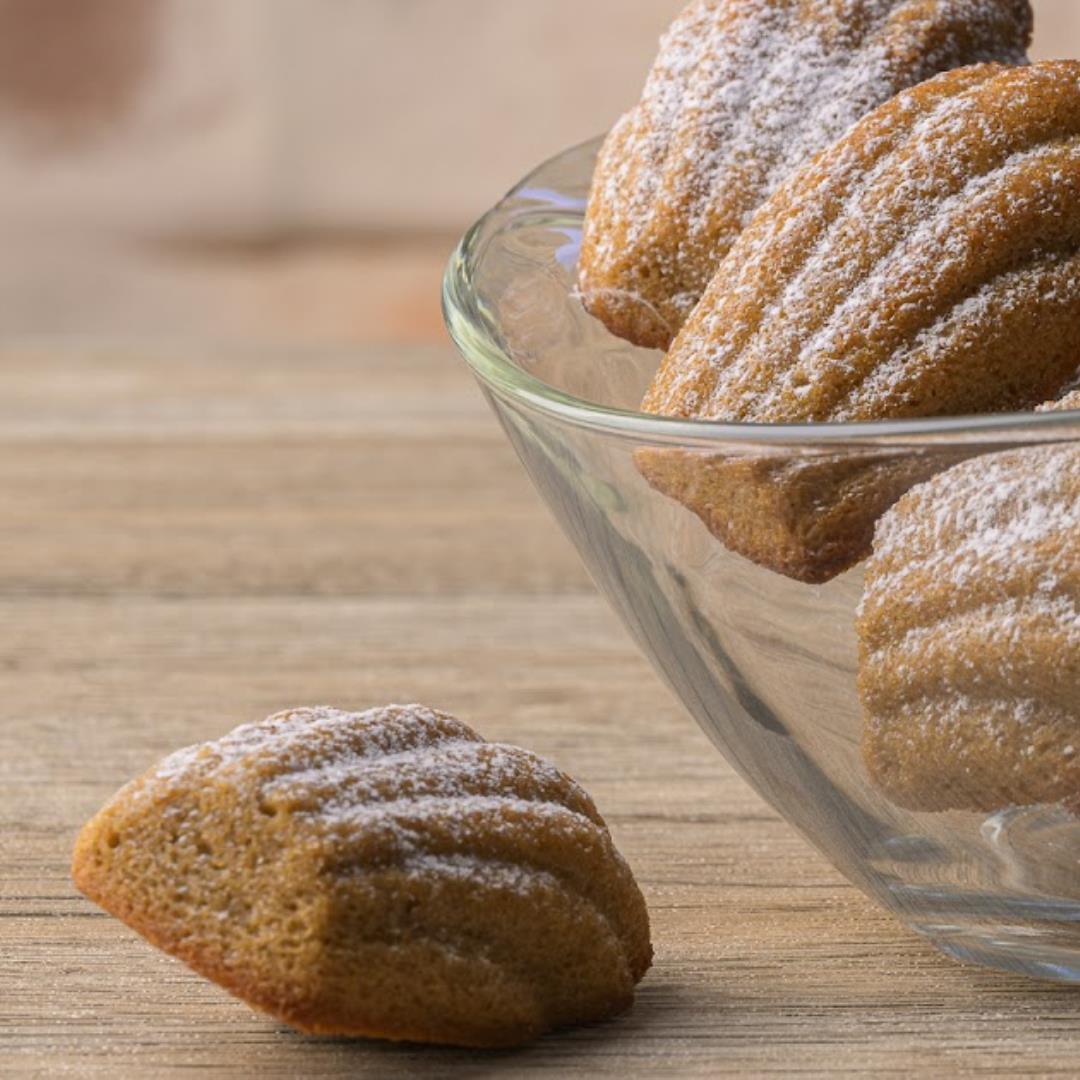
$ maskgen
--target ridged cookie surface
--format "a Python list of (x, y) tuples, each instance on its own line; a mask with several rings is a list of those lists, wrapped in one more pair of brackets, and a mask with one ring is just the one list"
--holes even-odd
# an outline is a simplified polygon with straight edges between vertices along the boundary
[(616, 333), (642, 345), (667, 348), (704, 292), (716, 268), (754, 212), (777, 187), (860, 118), (902, 90), (945, 70), (983, 61), (1023, 62), (1033, 20), (1028, 0), (694, 0), (676, 21), (664, 39), (640, 103), (617, 123), (600, 154), (588, 211), (581, 260), (580, 286), (584, 304)]
[[(948, 73), (905, 92), (870, 115), (775, 194), (735, 244), (662, 366), (643, 404), (647, 412), (750, 423), (867, 421), (1029, 409), (1057, 393), (1075, 374), (1080, 347), (1080, 62), (1064, 61), (1017, 68), (983, 65)], [(879, 487), (869, 474), (860, 480), (862, 509), (841, 505), (848, 488), (823, 470), (808, 474), (797, 454), (786, 463), (773, 455), (766, 476), (746, 480), (768, 486), (767, 499), (730, 483), (672, 482), (673, 467), (658, 468), (654, 459), (643, 472), (668, 476), (662, 491), (695, 490), (700, 500), (690, 505), (728, 547), (772, 569), (809, 581), (822, 581), (866, 556), (875, 516), (899, 493), (893, 468), (882, 469)], [(930, 476), (936, 461), (927, 457), (925, 471), (909, 470), (912, 481)]]
[(647, 912), (640, 892), (589, 797), (577, 784), (531, 752), (487, 742), (451, 716), (412, 705), (352, 714), (324, 708), (294, 710), (176, 754), (122, 790), (82, 831), (74, 856), (74, 880), (88, 896), (160, 947), (257, 1007), (307, 1032), (483, 1046), (519, 1043), (558, 1026), (604, 1018), (626, 1008), (651, 959)]
[(1080, 349), (1080, 61), (1060, 61), (1008, 69), (989, 64), (946, 74), (900, 95), (873, 113), (781, 189), (761, 211), (724, 260), (705, 297), (670, 351), (645, 400), (646, 411), (665, 415), (754, 422), (849, 421), (951, 415), (1030, 408), (1053, 396), (1074, 373)]
[(858, 623), (861, 651), (860, 690), (865, 713), (864, 757), (872, 782), (898, 805), (917, 810), (994, 810), (1008, 806), (1054, 802), (1080, 795), (1080, 444), (1039, 447), (981, 457), (967, 462), (910, 491), (879, 522)]

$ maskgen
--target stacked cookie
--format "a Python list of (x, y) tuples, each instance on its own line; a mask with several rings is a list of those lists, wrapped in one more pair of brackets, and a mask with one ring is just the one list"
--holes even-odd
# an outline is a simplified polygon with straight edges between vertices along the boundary
[[(755, 423), (852, 422), (1030, 409), (1052, 396), (1075, 375), (1080, 348), (1080, 62), (1058, 62), (1015, 68), (984, 64), (951, 72), (912, 88), (876, 110), (790, 180), (762, 207), (727, 255), (660, 368), (643, 406), (662, 415)], [(867, 556), (876, 518), (920, 475), (877, 459), (816, 462), (780, 458), (720, 459), (642, 454), (641, 470), (661, 491), (676, 495), (692, 487), (688, 503), (730, 548), (764, 565), (808, 582), (824, 582)]]
[(638, 344), (667, 348), (701, 299), (718, 267), (762, 203), (820, 151), (845, 134), (856, 121), (903, 90), (944, 71), (984, 61), (1022, 64), (1032, 31), (1032, 12), (1026, 0), (694, 0), (670, 28), (639, 104), (619, 121), (601, 150), (583, 238), (580, 286), (584, 304), (616, 333)]
[[(580, 270), (581, 299), (615, 334), (668, 350), (643, 403), (644, 411), (665, 416), (746, 424), (821, 424), (954, 416), (1080, 405), (1063, 394), (1080, 370), (1080, 62), (1024, 63), (1032, 12), (1015, 0), (852, 0), (844, 3), (702, 0), (691, 5), (669, 34), (640, 104), (618, 123), (601, 152), (586, 221)], [(649, 483), (696, 514), (728, 549), (800, 582), (823, 583), (871, 556), (860, 623), (867, 771), (892, 800), (915, 809), (990, 809), (1016, 802), (1054, 801), (1080, 791), (1080, 586), (1077, 449), (1050, 447), (964, 463), (973, 451), (926, 455), (880, 451), (707, 453), (663, 447), (639, 450), (636, 464)]]
[(894, 803), (911, 809), (993, 811), (1009, 805), (1030, 805), (1075, 799), (1080, 790), (1080, 446), (1074, 443), (1022, 449), (974, 458), (911, 490), (880, 520), (857, 624), (861, 648), (859, 686), (866, 717), (862, 750), (870, 778)]

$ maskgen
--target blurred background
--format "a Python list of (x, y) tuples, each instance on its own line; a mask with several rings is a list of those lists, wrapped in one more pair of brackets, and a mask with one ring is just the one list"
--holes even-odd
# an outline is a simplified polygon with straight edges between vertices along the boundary
[[(637, 96), (660, 32), (684, 0), (194, 0), (0, 0), (0, 309), (8, 335), (49, 333), (321, 342), (423, 342), (442, 338), (437, 288), (447, 253), (464, 227), (535, 163), (563, 147), (604, 130)], [(1080, 0), (1036, 0), (1038, 57), (1080, 55)]]

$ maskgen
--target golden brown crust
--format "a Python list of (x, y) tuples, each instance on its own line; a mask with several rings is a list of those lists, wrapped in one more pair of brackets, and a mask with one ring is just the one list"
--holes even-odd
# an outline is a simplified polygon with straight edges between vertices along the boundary
[(1059, 61), (1010, 70), (989, 65), (947, 74), (902, 94), (872, 114), (781, 189), (759, 213), (720, 267), (703, 301), (673, 346), (645, 399), (645, 410), (662, 415), (764, 423), (852, 421), (951, 415), (1034, 407), (1056, 393), (1075, 372), (1080, 337), (1080, 61)]
[[(663, 364), (643, 404), (646, 411), (666, 415), (759, 423), (858, 421), (938, 416), (1033, 408), (1074, 376), (1080, 348), (1080, 62), (1065, 61), (1014, 69), (985, 65), (948, 73), (904, 93), (869, 116), (773, 196), (733, 248)], [(738, 466), (725, 478), (715, 458), (702, 475), (677, 478), (675, 462), (659, 467), (654, 452), (643, 472), (701, 516), (728, 547), (767, 567), (805, 581), (823, 581), (866, 557), (874, 520), (910, 484), (928, 478), (943, 462), (928, 458), (899, 470), (855, 457), (837, 458), (837, 473), (799, 463)], [(700, 469), (702, 459), (684, 458), (685, 468)]]
[(840, 453), (811, 458), (802, 451), (742, 456), (701, 454), (687, 451), (642, 449), (635, 454), (636, 465), (650, 485), (695, 513), (724, 545), (756, 563), (805, 584), (825, 583), (852, 566), (853, 554), (869, 552), (876, 519), (908, 489), (959, 459), (954, 455), (912, 456), (908, 455)]
[(993, 811), (1010, 805), (1054, 802), (1080, 794), (1080, 446), (1054, 445), (975, 458), (909, 492), (880, 520), (858, 620), (861, 651), (859, 685), (866, 721), (862, 750), (871, 781), (894, 802), (909, 809)]
[(549, 764), (522, 750), (485, 742), (454, 718), (418, 707), (392, 707), (363, 714), (298, 709), (174, 756), (120, 792), (82, 831), (75, 849), (72, 876), (86, 894), (152, 942), (259, 1009), (310, 1033), (485, 1046), (514, 1045), (556, 1027), (606, 1018), (626, 1008), (651, 959), (647, 914), (640, 892), (587, 794)]
[(754, 212), (780, 184), (859, 119), (900, 91), (945, 70), (992, 60), (1021, 64), (1031, 35), (1032, 13), (1026, 0), (726, 0), (694, 0), (668, 31), (640, 103), (617, 123), (601, 151), (587, 213), (580, 268), (580, 287), (585, 306), (615, 333), (639, 344), (666, 349), (704, 292), (716, 268)]

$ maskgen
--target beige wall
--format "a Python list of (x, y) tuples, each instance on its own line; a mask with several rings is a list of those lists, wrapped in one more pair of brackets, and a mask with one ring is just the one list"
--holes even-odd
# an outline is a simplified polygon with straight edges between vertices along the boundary
[[(543, 156), (602, 130), (636, 98), (662, 28), (684, 0), (0, 0), (0, 309), (4, 335), (49, 333), (310, 341), (440, 341), (439, 282), (452, 237)], [(1039, 0), (1038, 56), (1080, 54), (1080, 0)]]
[[(316, 123), (306, 129), (309, 169), (304, 171), (302, 205), (321, 220), (358, 215), (371, 222), (454, 225), (475, 213), (533, 164), (558, 149), (602, 131), (637, 97), (661, 30), (684, 5), (684, 0), (407, 0), (321, 5), (334, 26), (311, 19), (309, 3), (298, 0), (287, 6), (297, 42), (306, 40), (310, 56), (323, 51), (323, 62), (307, 70), (295, 105), (307, 117), (329, 117), (343, 103), (372, 103), (378, 108), (350, 116), (340, 137), (359, 140), (347, 146)], [(1038, 52), (1045, 55), (1080, 54), (1080, 0), (1040, 0)]]
[[(256, 236), (293, 229), (456, 230), (543, 156), (602, 130), (636, 96), (660, 32), (683, 0), (276, 0), (94, 0), (94, 11), (128, 29), (127, 35), (69, 31), (71, 11), (88, 23), (86, 0), (0, 0), (0, 236), (40, 235), (51, 226), (65, 236), (87, 222), (122, 231)], [(1080, 54), (1080, 0), (1039, 0), (1038, 55)], [(72, 82), (67, 109), (50, 119), (48, 92), (43, 103), (18, 85), (48, 72)], [(93, 82), (95, 65), (111, 92), (96, 114), (68, 115)], [(68, 8), (69, 19), (43, 20), (40, 12)], [(145, 14), (132, 33), (132, 3)]]
[(1080, 2), (1076, 0), (1033, 0), (1037, 23), (1034, 55), (1036, 59), (1071, 57), (1080, 56)]
[[(64, 232), (86, 221), (134, 231), (257, 233), (283, 228), (452, 229), (477, 213), (532, 163), (566, 144), (600, 132), (636, 93), (662, 28), (680, 0), (241, 0), (138, 0), (156, 12), (150, 62), (122, 106), (76, 126), (52, 123), (46, 109), (31, 109), (0, 82), (0, 230), (40, 230), (50, 222)], [(72, 79), (72, 67), (123, 61), (103, 47), (82, 51), (60, 23), (29, 17), (38, 4), (77, 7), (87, 0), (0, 0), (0, 37), (19, 56), (42, 53), (38, 68), (56, 68), (56, 80)], [(104, 20), (110, 9), (120, 21), (130, 0), (95, 0)], [(62, 40), (56, 49), (46, 44), (50, 32)]]

